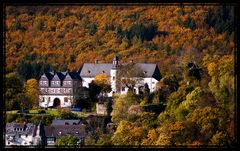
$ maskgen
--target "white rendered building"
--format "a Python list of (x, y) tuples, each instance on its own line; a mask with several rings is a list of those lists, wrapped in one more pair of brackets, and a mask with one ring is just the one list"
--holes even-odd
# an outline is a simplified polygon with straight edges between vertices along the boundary
[(26, 124), (14, 123), (7, 123), (6, 125), (5, 142), (6, 147), (15, 146), (36, 146), (41, 145), (40, 124), (38, 126), (31, 123)]
[[(120, 64), (119, 57), (115, 56), (112, 64), (103, 63), (99, 64), (97, 60), (95, 60), (95, 63), (85, 63), (82, 68), (80, 72), (80, 76), (82, 79), (82, 86), (87, 87), (89, 87), (89, 83), (91, 83), (93, 79), (94, 81), (95, 76), (101, 74), (105, 74), (109, 75), (112, 90), (113, 91), (108, 94), (109, 97), (111, 97), (113, 93), (118, 93), (123, 94), (127, 93), (128, 89), (127, 87), (122, 86), (120, 91), (117, 91), (116, 84), (116, 78), (119, 62)], [(155, 91), (156, 83), (160, 80), (161, 76), (160, 72), (157, 65), (156, 64), (144, 63), (137, 63), (136, 66), (142, 70), (144, 74), (144, 76), (140, 82), (136, 84), (134, 90), (137, 94), (141, 93), (140, 91), (143, 86), (147, 84), (147, 85), (151, 92)], [(137, 78), (139, 77), (134, 77)]]
[[(81, 88), (85, 87), (89, 89), (89, 85), (96, 76), (102, 74), (108, 74), (112, 90), (111, 92), (106, 95), (111, 98), (114, 93), (118, 93), (123, 94), (127, 93), (128, 89), (127, 87), (121, 86), (121, 88), (117, 90), (116, 81), (118, 66), (120, 64), (119, 57), (115, 56), (112, 63), (98, 63), (98, 59), (93, 63), (85, 63), (79, 72), (47, 72), (42, 75), (39, 81), (40, 92), (39, 99), (39, 105), (42, 107), (58, 107), (56, 106), (65, 107), (69, 107), (73, 106), (76, 99), (78, 97), (81, 95)], [(144, 75), (141, 79), (140, 82), (135, 85), (134, 90), (137, 94), (140, 94), (145, 86), (147, 86), (151, 92), (155, 91), (156, 83), (160, 80), (161, 76), (160, 72), (156, 64), (144, 63), (137, 63), (136, 65), (142, 72), (143, 70)], [(133, 78), (139, 78), (138, 76)]]
[(64, 107), (68, 107), (72, 106), (79, 93), (77, 93), (77, 92), (82, 85), (81, 80), (81, 79), (78, 72), (70, 72), (66, 71), (68, 72), (47, 72), (42, 75), (39, 81), (40, 94), (39, 97), (39, 105), (42, 107), (58, 107), (56, 106)]

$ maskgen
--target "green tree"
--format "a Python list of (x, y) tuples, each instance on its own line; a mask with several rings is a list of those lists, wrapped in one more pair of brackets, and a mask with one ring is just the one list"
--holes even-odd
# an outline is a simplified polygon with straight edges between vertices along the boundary
[(77, 144), (78, 138), (74, 136), (61, 136), (57, 138), (56, 141), (55, 146), (58, 147), (75, 147)]
[(135, 94), (131, 93), (129, 93), (126, 95), (115, 96), (116, 98), (114, 99), (112, 115), (112, 120), (114, 123), (118, 123), (122, 120), (127, 119), (128, 113), (127, 115), (128, 110), (131, 105), (138, 104), (138, 99)]
[(6, 75), (6, 85), (4, 93), (5, 95), (4, 94), (6, 101), (5, 100), (6, 106), (6, 110), (15, 110), (20, 109), (21, 105), (20, 107), (22, 101), (25, 101), (23, 97), (24, 97), (24, 89), (22, 81), (19, 79), (18, 75), (14, 72), (13, 72)]
[(78, 115), (73, 113), (69, 111), (61, 111), (60, 116), (61, 119), (77, 119), (78, 117)]

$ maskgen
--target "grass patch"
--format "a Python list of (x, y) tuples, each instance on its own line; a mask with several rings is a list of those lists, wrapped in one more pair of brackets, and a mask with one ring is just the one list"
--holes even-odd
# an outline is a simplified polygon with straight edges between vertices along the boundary
[(46, 113), (51, 115), (58, 116), (59, 116), (59, 112), (56, 110), (52, 109), (48, 109), (47, 111), (46, 109)]
[(38, 112), (38, 110), (36, 109), (32, 109), (34, 110), (29, 110), (29, 113), (32, 114), (37, 114)]
[(78, 117), (84, 118), (88, 116), (89, 115), (83, 112), (72, 112), (78, 115)]
[(15, 114), (20, 110), (13, 110), (11, 111), (6, 111), (6, 114)]

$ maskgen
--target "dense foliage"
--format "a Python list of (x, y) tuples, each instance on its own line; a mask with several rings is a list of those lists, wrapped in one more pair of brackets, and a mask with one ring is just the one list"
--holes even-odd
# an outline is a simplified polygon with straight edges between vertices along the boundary
[[(37, 90), (32, 80), (26, 81), (32, 78), (38, 78), (43, 71), (55, 70), (66, 71), (66, 69), (79, 70), (84, 62), (93, 62), (97, 58), (100, 63), (111, 62), (115, 54), (119, 56), (121, 63), (138, 62), (157, 63), (163, 77), (157, 85), (157, 91), (151, 94), (146, 94), (139, 96), (130, 93), (121, 96), (115, 95), (113, 103), (112, 121), (118, 125), (115, 132), (111, 134), (103, 133), (100, 127), (96, 128), (93, 134), (86, 139), (87, 144), (108, 145), (168, 145), (172, 146), (183, 145), (193, 146), (202, 145), (232, 145), (236, 142), (234, 117), (235, 113), (234, 90), (234, 10), (232, 6), (200, 5), (174, 5), (172, 6), (42, 6), (7, 6), (6, 11), (6, 91), (4, 91), (7, 109), (11, 110), (20, 108), (23, 103), (28, 104), (34, 100), (34, 94)], [(104, 77), (98, 77), (99, 93), (108, 93), (109, 87), (101, 82)], [(166, 106), (160, 114), (151, 109), (146, 112), (145, 107), (152, 107), (160, 104)]]

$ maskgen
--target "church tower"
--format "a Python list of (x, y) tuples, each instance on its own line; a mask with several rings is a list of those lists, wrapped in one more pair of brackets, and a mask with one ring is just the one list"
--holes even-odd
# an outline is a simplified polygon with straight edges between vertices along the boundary
[(114, 95), (112, 94), (116, 93), (117, 90), (116, 85), (116, 79), (117, 71), (117, 67), (119, 64), (119, 59), (116, 55), (113, 60), (112, 67), (110, 71), (111, 80), (109, 81), (111, 81), (112, 89), (111, 95)]

